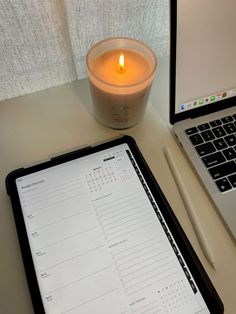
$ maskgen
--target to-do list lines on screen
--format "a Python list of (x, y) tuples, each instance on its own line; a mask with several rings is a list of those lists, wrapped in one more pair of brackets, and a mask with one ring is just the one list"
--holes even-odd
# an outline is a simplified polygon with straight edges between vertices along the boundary
[(126, 143), (113, 148), (77, 159), (18, 179), (17, 184), (31, 250), (44, 306), (47, 313), (87, 314), (92, 313), (137, 313), (165, 313), (169, 311), (176, 313), (196, 313), (205, 308), (204, 302), (154, 199)]

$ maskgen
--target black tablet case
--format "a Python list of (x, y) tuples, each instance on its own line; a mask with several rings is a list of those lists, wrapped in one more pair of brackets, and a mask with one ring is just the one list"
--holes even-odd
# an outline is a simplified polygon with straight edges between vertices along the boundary
[(52, 158), (45, 162), (26, 168), (21, 168), (10, 172), (6, 178), (6, 186), (7, 192), (10, 197), (18, 236), (20, 244), (26, 275), (35, 313), (45, 313), (35, 272), (24, 221), (23, 214), (22, 214), (15, 182), (17, 178), (28, 174), (34, 172), (66, 162), (116, 145), (127, 143), (135, 157), (135, 159), (145, 177), (159, 207), (175, 239), (188, 266), (191, 270), (193, 276), (206, 302), (211, 313), (224, 313), (224, 306), (201, 263), (177, 219), (152, 173), (136, 143), (132, 137), (126, 135), (115, 139), (80, 149)]

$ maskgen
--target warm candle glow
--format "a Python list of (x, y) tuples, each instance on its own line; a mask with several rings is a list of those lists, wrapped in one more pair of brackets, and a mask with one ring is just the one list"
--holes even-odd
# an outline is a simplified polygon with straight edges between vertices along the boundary
[(109, 38), (94, 45), (89, 51), (86, 58), (88, 69), (88, 73), (93, 103), (94, 114), (97, 120), (103, 124), (116, 129), (124, 129), (133, 126), (141, 121), (146, 107), (149, 93), (154, 76), (156, 67), (156, 58), (153, 52), (144, 43), (128, 38)]
[(119, 66), (121, 71), (124, 70), (124, 56), (122, 53), (119, 58)]

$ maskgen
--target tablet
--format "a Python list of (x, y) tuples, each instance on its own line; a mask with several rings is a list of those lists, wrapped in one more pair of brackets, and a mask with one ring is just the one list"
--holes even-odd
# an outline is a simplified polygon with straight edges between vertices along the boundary
[(137, 314), (166, 313), (192, 314), (223, 313), (223, 306), (221, 301), (156, 181), (146, 163), (133, 138), (126, 136), (125, 136), (66, 154), (39, 164), (11, 172), (6, 179), (6, 187), (11, 199), (26, 275), (35, 313), (59, 314), (116, 314), (133, 313)]

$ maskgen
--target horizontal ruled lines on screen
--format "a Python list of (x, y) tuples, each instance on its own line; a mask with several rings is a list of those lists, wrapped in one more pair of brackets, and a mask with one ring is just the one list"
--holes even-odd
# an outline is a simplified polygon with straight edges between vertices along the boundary
[(92, 228), (87, 230), (71, 237), (68, 237), (63, 240), (59, 241), (54, 241), (53, 245), (48, 246), (44, 248), (40, 249), (34, 251), (34, 256), (39, 266), (39, 269), (47, 269), (53, 267), (66, 261), (72, 259), (76, 256), (82, 255), (86, 252), (90, 252), (90, 251), (102, 246), (101, 244), (101, 240), (98, 233), (97, 228)]
[(177, 269), (175, 257), (171, 249), (167, 244), (165, 237), (160, 237), (156, 236), (151, 238), (148, 240), (140, 242), (133, 246), (125, 249), (125, 250), (113, 253), (113, 257), (116, 263), (116, 266), (122, 279), (123, 285), (128, 295), (143, 289), (161, 280), (164, 280), (175, 273)]
[(127, 264), (131, 259), (131, 261), (137, 258), (137, 256), (141, 255), (142, 256), (147, 254), (150, 252), (155, 252), (155, 250), (160, 250), (160, 248), (165, 247), (165, 244), (164, 239), (160, 238), (161, 239), (155, 238), (150, 239), (150, 240), (130, 248), (130, 250), (126, 249), (125, 252), (120, 252), (114, 255), (118, 266), (121, 266)]
[[(116, 294), (118, 290), (118, 288), (114, 288), (97, 296), (77, 305), (78, 306), (74, 306), (74, 307), (60, 313), (63, 314), (77, 314), (79, 309), (79, 308), (84, 307), (90, 303), (97, 303), (95, 302), (100, 300), (99, 299), (107, 298), (111, 298), (112, 296), (112, 294)], [(126, 314), (127, 312), (128, 311), (123, 311), (119, 313), (122, 314)]]
[(135, 195), (136, 196), (132, 196), (116, 199), (96, 207), (95, 210), (99, 221), (102, 227), (106, 240), (110, 241), (116, 239), (116, 238), (145, 227), (151, 224), (155, 223), (152, 208), (150, 211), (150, 205), (149, 201), (146, 197)]
[(172, 277), (179, 272), (179, 270), (177, 266), (173, 260), (172, 265), (169, 265), (166, 263), (162, 266), (163, 270), (157, 268), (148, 272), (143, 274), (143, 275), (138, 278), (135, 278), (135, 280), (132, 284), (130, 283), (125, 285), (125, 289), (127, 293), (127, 295), (131, 295), (149, 287), (160, 282), (165, 281), (170, 277)]
[(68, 264), (72, 262), (71, 261), (78, 259), (81, 259), (82, 257), (86, 257), (89, 255), (87, 254), (94, 253), (92, 252), (102, 249), (103, 251), (104, 247), (101, 245), (99, 246), (90, 248), (90, 249), (84, 251), (72, 256), (66, 257), (60, 261), (46, 267), (41, 269), (39, 272), (39, 273), (43, 273), (51, 269), (57, 268), (58, 266), (67, 267), (69, 270), (69, 268)]
[(32, 213), (28, 213), (25, 215), (25, 219), (29, 225), (30, 231), (31, 232), (46, 228), (53, 225), (73, 219), (78, 219), (82, 217), (87, 214), (90, 215), (94, 210), (90, 207), (86, 206), (86, 204), (79, 204), (75, 203), (71, 200), (70, 202), (58, 204), (59, 205), (50, 206), (44, 210)]
[(88, 279), (90, 277), (94, 277), (94, 276), (107, 270), (111, 267), (110, 266), (106, 266), (108, 267), (105, 267), (101, 269), (99, 269), (93, 272), (87, 274), (77, 279), (70, 282), (55, 289), (50, 291), (47, 291), (47, 294), (51, 294), (56, 292), (60, 290), (62, 290), (70, 286), (72, 286), (80, 282), (81, 281)]
[(151, 302), (148, 304), (146, 304), (146, 305), (136, 309), (137, 310), (133, 310), (134, 313), (143, 314), (152, 314), (163, 313), (163, 309), (161, 305), (158, 300)]
[[(111, 206), (115, 208), (116, 206), (120, 206), (123, 204), (127, 204), (127, 205), (131, 202), (137, 201), (140, 197), (140, 193), (132, 193), (132, 195), (128, 195), (124, 196), (104, 202), (97, 206), (97, 211), (98, 209), (101, 215), (103, 214), (101, 213), (107, 210), (109, 210), (110, 212)], [(95, 200), (94, 201), (95, 203)]]
[(46, 209), (51, 206), (54, 206), (63, 202), (69, 201), (75, 199), (80, 199), (84, 198), (85, 192), (84, 188), (79, 180), (73, 182), (67, 182), (63, 184), (52, 187), (48, 187), (48, 189), (40, 188), (27, 195), (22, 195), (23, 197), (22, 203), (27, 213), (33, 213), (41, 210)]
[(63, 217), (57, 220), (47, 223), (44, 224), (39, 226), (40, 227), (34, 228), (31, 230), (29, 230), (30, 234), (32, 231), (32, 233), (39, 230), (52, 226), (56, 224), (58, 224), (64, 221), (65, 222), (67, 220), (73, 219), (77, 216), (86, 214), (90, 211), (92, 210), (85, 210), (83, 211), (79, 211), (71, 215)]
[(75, 188), (80, 187), (82, 186), (81, 181), (82, 180), (77, 179), (73, 179), (68, 182), (64, 182), (53, 186), (42, 187), (40, 186), (31, 191), (32, 190), (27, 190), (22, 192), (23, 195), (24, 193), (24, 196), (26, 203), (30, 203), (30, 202), (34, 203), (43, 198), (44, 199), (48, 197), (49, 195), (50, 197), (54, 194), (59, 195), (57, 194), (63, 192), (66, 190)]
[(75, 237), (79, 237), (81, 234), (86, 233), (90, 231), (94, 231), (92, 230), (97, 229), (97, 226), (87, 229), (84, 230), (67, 236), (68, 237), (63, 237), (59, 239), (58, 240), (53, 242), (49, 242), (49, 243), (42, 247), (37, 248), (37, 250), (43, 250), (51, 246), (55, 245), (59, 243), (62, 243), (63, 241), (67, 241), (72, 238)]

